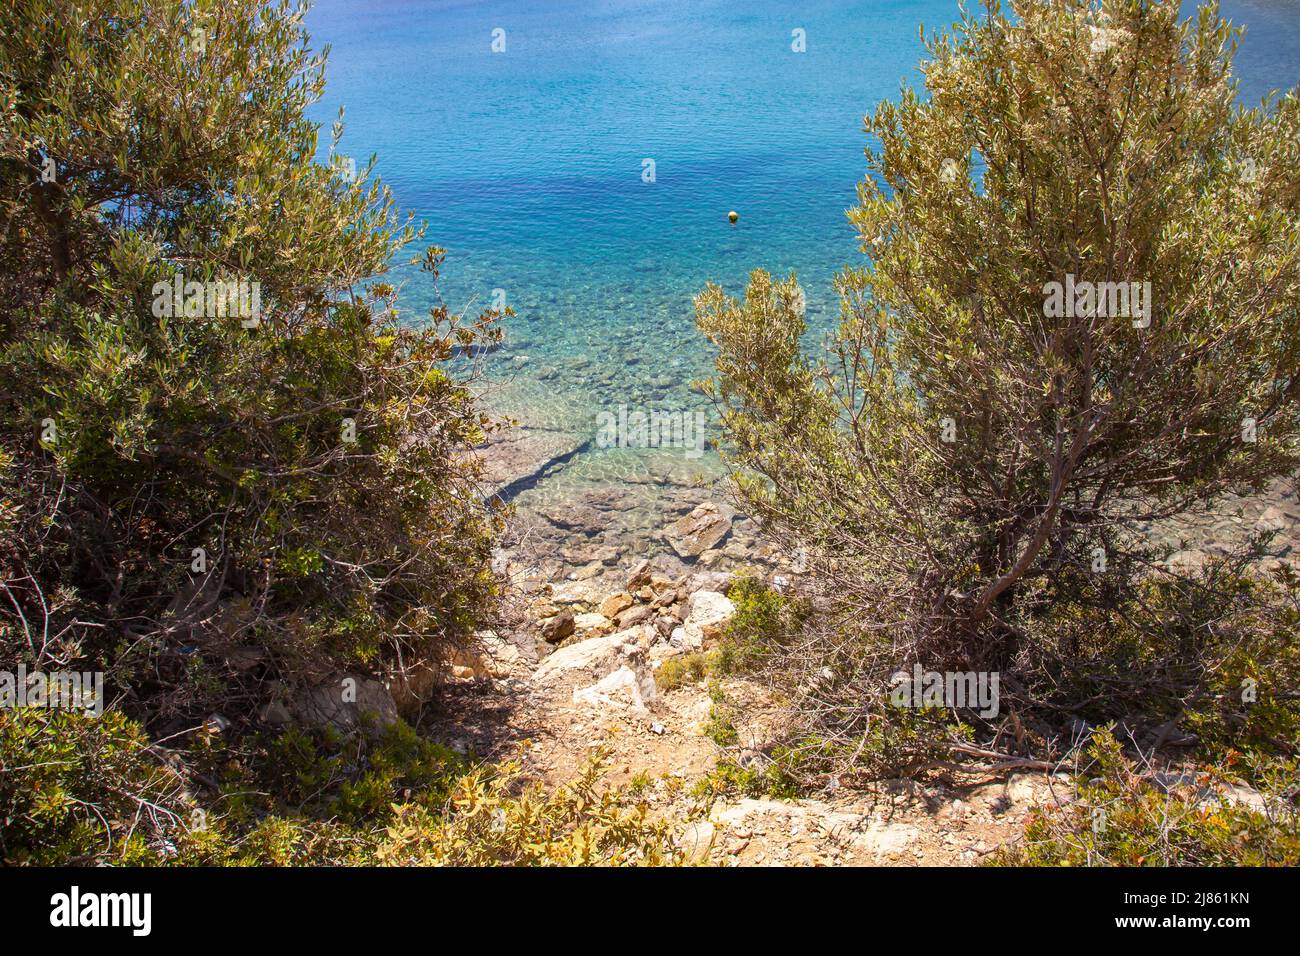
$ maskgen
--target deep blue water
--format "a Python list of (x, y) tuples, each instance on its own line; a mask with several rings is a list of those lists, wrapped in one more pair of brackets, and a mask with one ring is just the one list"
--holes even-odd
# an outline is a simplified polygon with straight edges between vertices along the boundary
[[(710, 279), (738, 293), (749, 269), (798, 270), (814, 325), (832, 319), (831, 275), (861, 256), (844, 214), (865, 171), (863, 116), (906, 83), (919, 84), (920, 23), (933, 30), (956, 19), (955, 0), (724, 0), (318, 0), (306, 20), (316, 44), (332, 44), (327, 94), (312, 114), (328, 128), (340, 104), (348, 110), (341, 150), (362, 163), (373, 153), (400, 206), (428, 222), (428, 240), (450, 250), (442, 290), (450, 306), (482, 305), (500, 288), (518, 313), (495, 367), (510, 370), (527, 399), (520, 412), (582, 418), (619, 402), (677, 407), (692, 403), (685, 384), (710, 369), (707, 351), (693, 329), (690, 299)], [(1300, 74), (1300, 1), (1233, 0), (1222, 5), (1228, 18), (1249, 28), (1236, 61), (1243, 99), (1254, 104), (1267, 89), (1292, 87)], [(400, 267), (406, 308), (422, 312), (431, 294), (420, 276)], [(793, 29), (806, 31), (806, 53), (791, 51)], [(655, 161), (655, 183), (643, 182), (643, 160)], [(496, 28), (505, 30), (505, 52), (491, 51)]]

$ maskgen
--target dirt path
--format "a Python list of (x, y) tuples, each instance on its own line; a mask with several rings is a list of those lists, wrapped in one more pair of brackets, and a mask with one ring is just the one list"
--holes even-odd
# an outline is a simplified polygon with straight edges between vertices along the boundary
[[(794, 800), (707, 797), (709, 775), (726, 753), (706, 732), (714, 703), (705, 683), (692, 683), (659, 692), (641, 707), (610, 694), (604, 702), (575, 702), (573, 682), (539, 687), (532, 680), (538, 666), (520, 655), (494, 676), (466, 679), (453, 687), (433, 727), (435, 735), (462, 749), (497, 759), (517, 759), (528, 777), (556, 787), (574, 778), (598, 751), (605, 753), (609, 785), (635, 788), (655, 815), (671, 818), (681, 826), (684, 844), (700, 859), (719, 865), (976, 865), (1001, 844), (1019, 837), (1029, 808), (1052, 799), (1052, 781), (1041, 775), (1022, 775), (968, 787), (922, 786), (909, 781), (886, 782), (873, 791), (840, 791)], [(744, 681), (728, 680), (721, 687), (732, 707), (742, 700), (748, 721), (738, 727), (742, 756), (747, 744), (756, 746), (766, 709), (764, 689)]]

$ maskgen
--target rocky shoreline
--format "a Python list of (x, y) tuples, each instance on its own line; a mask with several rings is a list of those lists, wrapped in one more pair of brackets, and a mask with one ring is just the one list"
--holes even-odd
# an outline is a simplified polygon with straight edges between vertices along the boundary
[[(354, 727), (361, 709), (410, 717), (432, 699), (438, 686), (505, 681), (568, 694), (572, 703), (648, 716), (659, 698), (653, 674), (669, 658), (706, 649), (735, 612), (726, 592), (735, 575), (744, 574), (783, 587), (798, 580), (792, 560), (762, 539), (757, 523), (725, 500), (723, 482), (695, 483), (661, 478), (592, 485), (572, 498), (517, 512), (493, 564), (506, 587), (506, 612), (498, 629), (479, 633), (474, 646), (460, 649), (450, 661), (418, 668), (386, 684), (358, 677), (359, 704), (344, 708), (319, 706), (331, 695), (309, 693), (292, 709), (274, 701), (262, 715), (264, 722), (287, 721), (290, 711), (313, 722)], [(1296, 475), (1275, 479), (1261, 494), (1237, 493), (1171, 520), (1134, 529), (1171, 553), (1165, 566), (1174, 573), (1194, 571), (1210, 559), (1234, 552), (1254, 535), (1272, 536), (1253, 565), (1264, 573), (1285, 565), (1300, 575), (1300, 508)], [(523, 427), (480, 448), (487, 465), (486, 494), (540, 479), (560, 469), (583, 443), (579, 436), (556, 429)]]

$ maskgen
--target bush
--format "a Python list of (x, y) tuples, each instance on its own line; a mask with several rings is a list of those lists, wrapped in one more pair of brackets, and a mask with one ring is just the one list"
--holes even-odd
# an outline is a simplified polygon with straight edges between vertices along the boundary
[(277, 734), (262, 734), (218, 748), (210, 755), (195, 752), (191, 758), (210, 766), (209, 777), (221, 785), (215, 801), (228, 821), (244, 825), (265, 815), (297, 815), (336, 822), (351, 827), (383, 827), (390, 818), (394, 802), (415, 802), (434, 810), (441, 810), (457, 780), (472, 768), (469, 762), (449, 749), (418, 736), (407, 724), (399, 722), (378, 730), (369, 726), (363, 733), (346, 736), (329, 729), (293, 727)]
[(1098, 731), (1088, 748), (1089, 768), (1077, 779), (1074, 797), (1058, 807), (1033, 811), (1022, 844), (1001, 850), (992, 860), (995, 865), (1186, 866), (1296, 866), (1300, 861), (1300, 809), (1297, 805), (1300, 766), (1294, 758), (1255, 765), (1254, 772), (1266, 785), (1255, 806), (1233, 795), (1230, 766), (1209, 766), (1197, 773), (1186, 773), (1162, 786), (1125, 757), (1118, 741), (1109, 731)]
[[(1074, 725), (1123, 725), (1125, 741), (1147, 751), (1164, 746), (1195, 754), (1202, 761), (1216, 763), (1237, 751), (1274, 759), (1294, 753), (1300, 728), (1300, 654), (1293, 637), (1300, 622), (1300, 582), (1284, 567), (1272, 578), (1244, 574), (1230, 561), (1213, 562), (1201, 577), (1184, 579), (1162, 574), (1137, 583), (1134, 598), (1117, 609), (1081, 607), (1058, 611), (1034, 623), (1031, 633), (1035, 653), (1022, 655), (1022, 669), (1037, 697), (1039, 711), (1066, 714)], [(1049, 733), (1049, 724), (1025, 727), (1026, 735)]]
[(668, 691), (692, 683), (698, 683), (716, 672), (718, 652), (696, 652), (665, 659), (655, 674), (655, 681), (659, 690)]
[(522, 780), (516, 766), (475, 766), (397, 723), (383, 732), (343, 737), (327, 732), (298, 729), (233, 744), (203, 736), (188, 751), (169, 751), (151, 744), (138, 725), (116, 711), (99, 718), (25, 708), (0, 713), (0, 861), (10, 865), (378, 865), (593, 864), (660, 865), (684, 862), (669, 822), (650, 820), (646, 805), (630, 792), (599, 787), (603, 766), (597, 758), (568, 787), (549, 795)]
[[(495, 311), (464, 320), (439, 306), (421, 323), (399, 314), (393, 287), (376, 279), (420, 232), (396, 216), (390, 195), (366, 166), (353, 178), (341, 157), (316, 163), (317, 129), (303, 114), (324, 88), (324, 60), (311, 53), (298, 8), (256, 0), (78, 3), (58, 7), (23, 0), (9, 11), (0, 50), (0, 231), (4, 265), (0, 272), (0, 577), (0, 661), (107, 671), (108, 696), (154, 732), (192, 728), (216, 708), (255, 714), (268, 680), (309, 684), (343, 668), (390, 674), (441, 658), (490, 614), (495, 585), (488, 566), (497, 518), (478, 495), (476, 465), (466, 453), (492, 427), (465, 381), (448, 372), (453, 354), (499, 337)], [(262, 311), (235, 313), (215, 283), (257, 283)], [(434, 287), (444, 254), (433, 247), (422, 264)], [(251, 649), (252, 669), (231, 662)]]
[(458, 866), (509, 865), (565, 866), (586, 865), (677, 865), (687, 862), (669, 821), (650, 819), (646, 803), (626, 793), (597, 789), (604, 763), (600, 754), (575, 780), (549, 795), (536, 785), (526, 786), (517, 797), (509, 794), (518, 784), (518, 766), (508, 765), (502, 770), (483, 769), (463, 777), (451, 797), (452, 814), (438, 820), (422, 807), (410, 805), (399, 808), (377, 857), (381, 864)]
[[(828, 614), (775, 656), (797, 710), (795, 737), (812, 736), (850, 754), (899, 714), (885, 705), (888, 676), (918, 663), (930, 671), (1000, 673), (1002, 709), (992, 720), (964, 709), (935, 730), (939, 744), (960, 741), (959, 720), (986, 740), (1022, 753), (1068, 729), (1082, 697), (1062, 695), (1043, 677), (1059, 647), (1049, 623), (1085, 619), (1094, 630), (1119, 627), (1139, 602), (1154, 554), (1136, 530), (1234, 487), (1251, 487), (1296, 466), (1300, 339), (1299, 95), (1294, 91), (1258, 110), (1237, 110), (1232, 101), (1233, 32), (1211, 5), (1183, 24), (1177, 2), (1133, 4), (1026, 1), (1009, 17), (999, 8), (965, 14), (952, 34), (929, 38), (925, 98), (910, 90), (870, 118), (869, 176), (850, 215), (872, 264), (837, 277), (843, 313), (826, 361), (804, 356), (803, 294), (794, 275), (781, 281), (757, 270), (740, 302), (712, 284), (696, 299), (698, 325), (719, 350), (716, 381), (704, 385), (719, 405), (740, 495), (786, 552), (805, 552)], [(1057, 307), (1067, 281), (1106, 293), (1108, 309)], [(1194, 671), (1196, 648), (1170, 632), (1151, 645), (1178, 654), (1168, 669)], [(1150, 283), (1145, 308), (1128, 310), (1110, 283)], [(1087, 655), (1071, 653), (1067, 679), (1089, 685)], [(1201, 617), (1183, 638), (1211, 626)]]
[(728, 588), (728, 596), (735, 604), (735, 614), (728, 623), (718, 653), (718, 668), (725, 673), (744, 671), (755, 668), (787, 646), (802, 627), (810, 612), (807, 602), (799, 597), (787, 596), (765, 585), (762, 580), (742, 575)]
[(54, 865), (91, 862), (106, 856), (130, 864), (157, 852), (167, 833), (189, 824), (189, 815), (183, 778), (150, 753), (150, 742), (137, 725), (118, 712), (108, 712), (98, 719), (74, 713), (25, 708), (0, 711), (0, 848), (0, 858), (7, 864)]

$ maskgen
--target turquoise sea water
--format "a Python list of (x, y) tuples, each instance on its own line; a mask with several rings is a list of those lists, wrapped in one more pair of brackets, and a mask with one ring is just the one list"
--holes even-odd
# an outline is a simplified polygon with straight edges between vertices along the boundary
[[(597, 411), (620, 405), (682, 409), (698, 405), (687, 384), (710, 370), (709, 354), (693, 328), (691, 298), (710, 279), (738, 293), (750, 269), (797, 270), (806, 290), (811, 324), (832, 320), (831, 276), (861, 255), (844, 216), (864, 171), (862, 117), (906, 83), (918, 83), (919, 25), (941, 28), (957, 17), (954, 0), (814, 0), (802, 4), (781, 0), (317, 0), (306, 21), (316, 44), (332, 44), (327, 94), (312, 114), (328, 128), (340, 104), (348, 110), (341, 150), (363, 164), (372, 152), (399, 204), (429, 223), (428, 240), (450, 250), (441, 291), (451, 307), (483, 306), (499, 288), (518, 314), (508, 328), (509, 344), (490, 361), (494, 376), (513, 383), (498, 399), (525, 418), (592, 431)], [(1268, 89), (1292, 87), (1300, 74), (1300, 1), (1235, 0), (1222, 4), (1227, 17), (1248, 27), (1237, 61), (1243, 99), (1253, 103)], [(575, 460), (568, 475), (593, 480), (627, 474), (656, 454), (592, 448)], [(432, 293), (419, 275), (398, 267), (407, 310), (423, 312)], [(793, 30), (805, 30), (807, 52), (792, 51)], [(505, 52), (492, 52), (494, 30), (504, 30)], [(654, 160), (654, 183), (643, 180), (646, 159)], [(680, 464), (708, 471), (709, 457)]]

